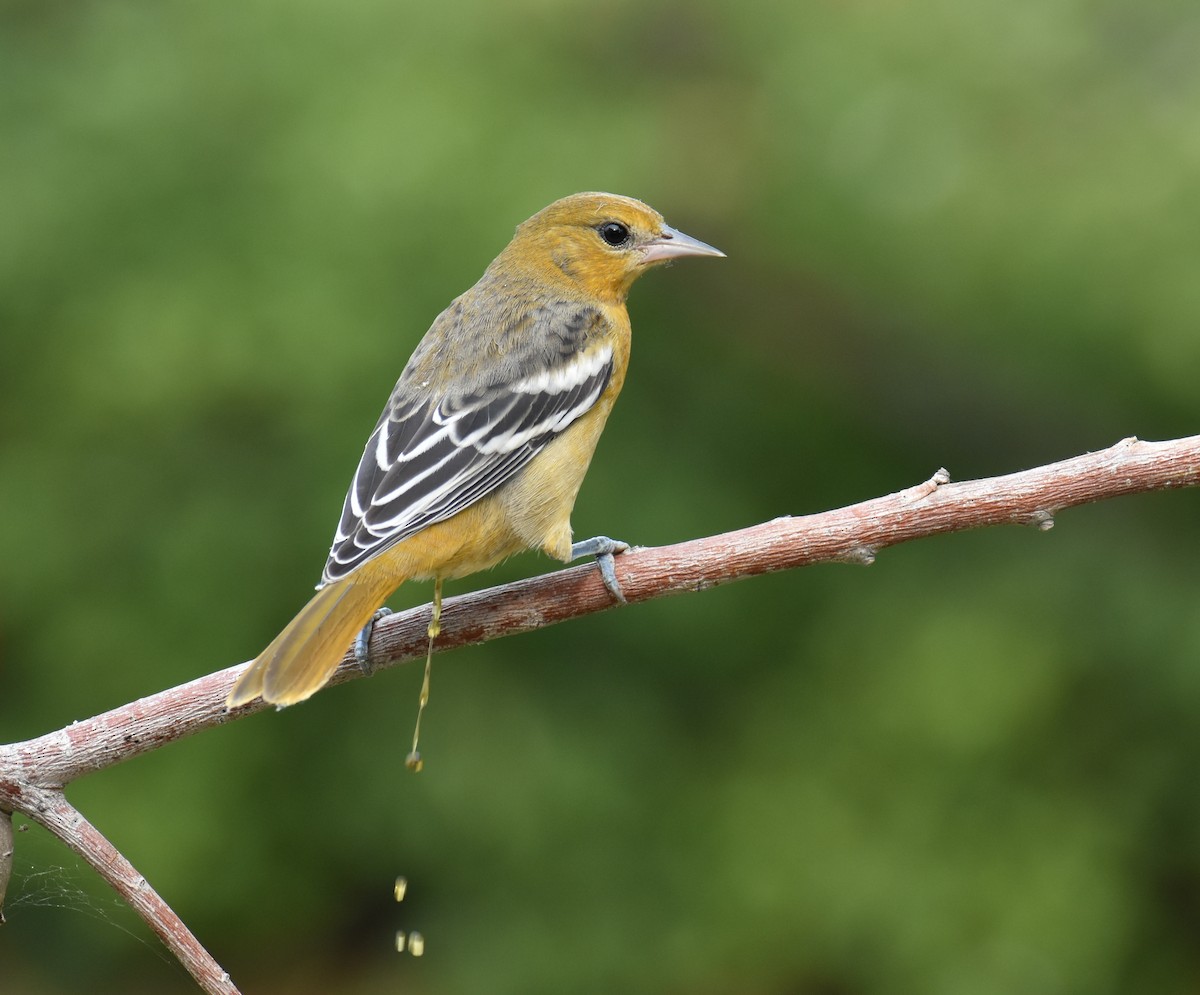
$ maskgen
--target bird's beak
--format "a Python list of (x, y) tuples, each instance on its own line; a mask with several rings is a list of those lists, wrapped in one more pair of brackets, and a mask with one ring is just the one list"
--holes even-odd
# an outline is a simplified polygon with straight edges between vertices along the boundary
[(674, 229), (664, 225), (658, 237), (642, 246), (643, 263), (663, 262), (686, 256), (704, 256), (725, 257), (724, 253), (714, 247)]

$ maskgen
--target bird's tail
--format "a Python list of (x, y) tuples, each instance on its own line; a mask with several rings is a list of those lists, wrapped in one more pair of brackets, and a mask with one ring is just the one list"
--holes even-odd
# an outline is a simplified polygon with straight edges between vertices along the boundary
[(282, 707), (308, 698), (326, 683), (341, 661), (352, 641), (395, 587), (395, 579), (374, 572), (360, 570), (322, 588), (257, 658), (237, 681), (227, 698), (226, 705), (231, 708), (246, 704), (260, 696), (266, 701)]

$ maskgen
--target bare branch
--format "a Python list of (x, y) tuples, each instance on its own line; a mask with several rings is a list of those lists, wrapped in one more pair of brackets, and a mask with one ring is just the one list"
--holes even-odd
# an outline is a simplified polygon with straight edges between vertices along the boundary
[(229, 976), (204, 948), (171, 908), (103, 834), (69, 803), (61, 791), (27, 787), (25, 794), (26, 805), (34, 810), (29, 816), (42, 825), (82, 858), (140, 915), (208, 995), (240, 995)]
[[(922, 484), (894, 494), (816, 515), (781, 518), (750, 528), (666, 547), (630, 550), (616, 558), (618, 576), (629, 604), (709, 587), (737, 579), (822, 562), (871, 563), (880, 549), (917, 538), (999, 524), (1023, 524), (1046, 530), (1053, 526), (1055, 513), (1065, 508), (1134, 493), (1200, 485), (1200, 435), (1157, 444), (1128, 438), (1103, 451), (1000, 477), (953, 484), (943, 469)], [(60, 789), (73, 780), (208, 728), (263, 709), (261, 701), (228, 713), (223, 702), (244, 663), (147, 697), (29, 741), (0, 746), (0, 812), (19, 811), (44, 825), (82, 855), (133, 905), (209, 992), (235, 992), (228, 978), (128, 862), (65, 801)], [(446, 600), (436, 649), (442, 651), (531, 630), (616, 607), (593, 565), (584, 565)], [(378, 623), (371, 643), (377, 669), (424, 656), (428, 606), (390, 616)], [(363, 676), (349, 652), (330, 683), (339, 683)], [(0, 819), (0, 886), (6, 872), (3, 824)]]
[[(737, 579), (823, 562), (871, 563), (880, 549), (922, 537), (1000, 524), (1019, 524), (1049, 530), (1058, 510), (1129, 494), (1200, 485), (1200, 435), (1167, 442), (1122, 441), (1108, 449), (1006, 476), (950, 484), (945, 469), (916, 487), (836, 510), (800, 517), (783, 517), (753, 527), (665, 547), (637, 548), (616, 557), (617, 573), (629, 605), (676, 593), (701, 590)], [(260, 701), (228, 713), (223, 702), (244, 663), (193, 680), (29, 741), (0, 747), (0, 808), (4, 807), (4, 782), (11, 771), (37, 785), (52, 788), (211, 727), (264, 709)], [(436, 651), (443, 652), (618, 607), (590, 563), (445, 600)], [(371, 646), (377, 670), (425, 656), (428, 605), (387, 617), (376, 624)], [(330, 684), (343, 683), (363, 676), (349, 651)]]

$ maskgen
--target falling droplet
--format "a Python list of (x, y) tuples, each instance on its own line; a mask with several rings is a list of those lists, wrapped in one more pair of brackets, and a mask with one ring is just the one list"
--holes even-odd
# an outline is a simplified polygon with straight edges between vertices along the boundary
[(406, 946), (406, 935), (404, 931), (397, 931), (395, 939), (395, 948), (398, 953), (404, 953)]
[(402, 876), (398, 876), (395, 881), (394, 890), (395, 901), (400, 902), (404, 900), (407, 886), (407, 882), (406, 878)]
[(419, 957), (423, 955), (424, 951), (424, 939), (421, 933), (414, 931), (409, 935), (408, 942), (409, 951), (413, 957)]

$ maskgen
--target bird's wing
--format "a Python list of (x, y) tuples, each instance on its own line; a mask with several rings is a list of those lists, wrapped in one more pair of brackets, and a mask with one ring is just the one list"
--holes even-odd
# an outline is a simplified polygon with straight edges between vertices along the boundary
[(406, 396), (399, 387), (366, 446), (347, 495), (321, 584), (340, 579), (370, 558), (427, 526), (447, 519), (501, 487), (554, 438), (595, 405), (614, 373), (612, 345), (579, 338), (576, 351), (569, 351), (560, 335), (550, 356), (543, 350), (533, 351), (506, 381), (466, 393), (435, 398)]

